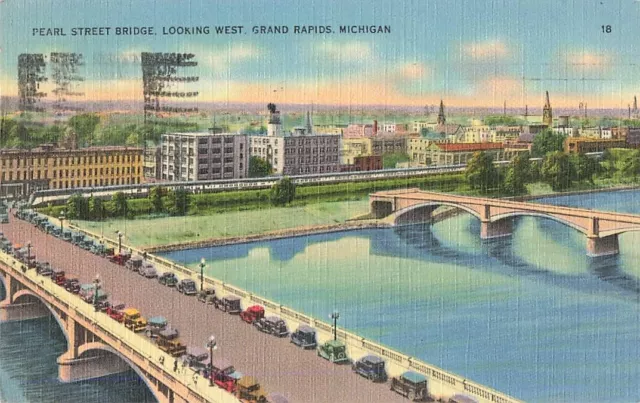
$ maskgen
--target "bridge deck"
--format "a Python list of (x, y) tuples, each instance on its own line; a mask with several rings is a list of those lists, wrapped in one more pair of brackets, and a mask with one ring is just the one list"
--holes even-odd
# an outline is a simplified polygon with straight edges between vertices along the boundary
[(8, 238), (16, 242), (24, 243), (31, 241), (33, 249), (39, 260), (48, 261), (55, 267), (64, 269), (69, 276), (79, 277), (82, 282), (89, 282), (99, 273), (105, 288), (115, 300), (124, 301), (130, 306), (137, 307), (146, 317), (163, 314), (181, 333), (181, 337), (188, 345), (203, 346), (212, 333), (217, 336), (219, 348), (214, 354), (228, 358), (240, 372), (256, 376), (268, 392), (279, 392), (289, 397), (291, 402), (405, 402), (402, 396), (390, 391), (387, 385), (374, 384), (352, 373), (350, 366), (338, 366), (318, 358), (314, 351), (304, 351), (291, 345), (286, 339), (279, 339), (257, 331), (237, 317), (216, 310), (210, 305), (205, 305), (197, 301), (195, 297), (187, 297), (170, 288), (162, 286), (155, 280), (148, 280), (104, 259), (44, 233), (24, 221), (12, 219), (10, 224), (2, 224), (2, 230)]

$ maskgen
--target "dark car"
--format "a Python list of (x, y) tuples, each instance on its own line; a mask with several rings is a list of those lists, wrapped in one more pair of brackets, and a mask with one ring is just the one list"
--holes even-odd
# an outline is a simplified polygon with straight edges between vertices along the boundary
[(316, 330), (306, 325), (300, 325), (297, 329), (291, 336), (290, 342), (296, 345), (305, 349), (314, 349), (317, 347), (316, 334)]
[(179, 281), (176, 287), (178, 291), (186, 295), (196, 295), (197, 291), (195, 282), (193, 280), (189, 279), (184, 279)]
[(424, 401), (428, 396), (427, 379), (422, 375), (412, 371), (406, 371), (398, 377), (393, 377), (391, 381), (390, 389), (404, 396), (413, 401)]
[(271, 334), (278, 337), (285, 337), (289, 334), (286, 323), (282, 319), (277, 316), (268, 316), (254, 322), (254, 326), (259, 330), (266, 333)]
[(198, 292), (197, 297), (198, 301), (209, 304), (213, 304), (213, 302), (215, 294), (215, 290), (212, 288), (205, 288), (205, 289)]
[(206, 348), (200, 347), (188, 347), (185, 355), (181, 356), (181, 361), (187, 366), (199, 372), (207, 371), (210, 365), (209, 358), (209, 352)]
[(214, 297), (213, 303), (216, 309), (219, 309), (230, 314), (240, 314), (242, 311), (239, 297), (231, 295), (224, 296), (226, 297), (220, 298)]
[(75, 278), (71, 279), (67, 279), (64, 285), (65, 290), (74, 294), (78, 294), (80, 290), (80, 284), (79, 279)]
[(48, 262), (37, 262), (36, 265), (36, 273), (43, 276), (50, 276), (53, 272), (53, 270), (51, 266)]
[(178, 280), (176, 276), (173, 272), (166, 272), (161, 275), (158, 278), (159, 283), (169, 287), (174, 287), (178, 284)]
[(372, 355), (367, 355), (354, 363), (352, 367), (353, 371), (370, 380), (374, 382), (384, 382), (387, 380), (387, 376), (385, 368), (385, 362), (379, 357)]

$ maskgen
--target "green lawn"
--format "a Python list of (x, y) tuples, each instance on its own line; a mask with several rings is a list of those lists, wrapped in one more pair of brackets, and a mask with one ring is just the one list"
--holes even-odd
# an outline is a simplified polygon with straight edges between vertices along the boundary
[(270, 231), (305, 226), (340, 223), (350, 218), (368, 213), (368, 199), (365, 200), (311, 204), (297, 207), (273, 207), (259, 210), (228, 212), (203, 216), (169, 217), (150, 219), (141, 219), (127, 220), (121, 219), (99, 222), (72, 220), (73, 224), (92, 232), (103, 235), (108, 238), (115, 239), (114, 231), (119, 230), (125, 233), (124, 243), (137, 247), (149, 246), (222, 237), (238, 236), (262, 233)]

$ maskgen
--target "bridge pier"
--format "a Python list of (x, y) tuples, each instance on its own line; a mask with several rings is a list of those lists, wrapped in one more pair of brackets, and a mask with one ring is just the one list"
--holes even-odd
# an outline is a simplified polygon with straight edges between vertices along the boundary
[(85, 354), (83, 357), (74, 357), (73, 351), (69, 350), (57, 359), (58, 369), (58, 379), (64, 383), (69, 383), (92, 379), (124, 372), (128, 371), (131, 367), (123, 360), (114, 354), (98, 350), (94, 352)]
[(619, 253), (619, 248), (618, 235), (617, 234), (604, 237), (597, 237), (593, 236), (587, 238), (587, 255), (590, 257), (596, 257), (603, 256), (614, 255)]
[(513, 230), (513, 223), (512, 219), (502, 219), (494, 222), (488, 221), (481, 221), (481, 239), (490, 239), (503, 237), (510, 236)]

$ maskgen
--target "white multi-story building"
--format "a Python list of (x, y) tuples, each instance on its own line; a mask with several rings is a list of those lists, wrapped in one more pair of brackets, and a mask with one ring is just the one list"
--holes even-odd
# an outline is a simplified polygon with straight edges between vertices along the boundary
[(249, 154), (248, 139), (246, 135), (226, 133), (214, 128), (206, 133), (171, 133), (163, 135), (161, 153), (161, 179), (171, 181), (189, 181), (223, 179), (240, 179), (248, 177), (248, 164)]

